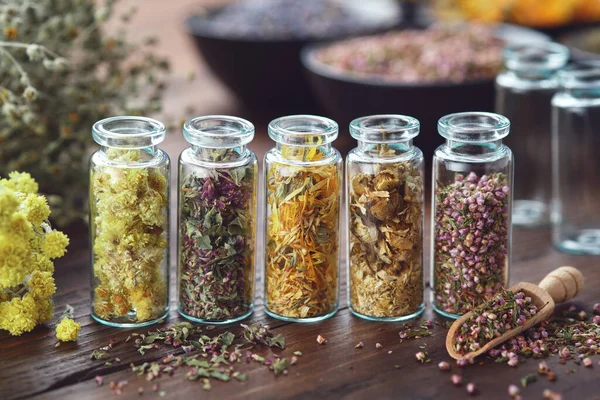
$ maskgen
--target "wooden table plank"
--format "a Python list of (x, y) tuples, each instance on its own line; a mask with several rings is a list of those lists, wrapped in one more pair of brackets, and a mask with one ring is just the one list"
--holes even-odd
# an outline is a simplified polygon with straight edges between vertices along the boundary
[[(197, 397), (218, 399), (341, 398), (459, 399), (468, 396), (463, 388), (456, 388), (449, 382), (450, 374), (438, 371), (437, 363), (442, 360), (450, 361), (444, 349), (445, 329), (436, 326), (433, 336), (418, 340), (399, 341), (398, 332), (402, 324), (368, 322), (352, 316), (347, 308), (346, 295), (345, 266), (342, 262), (341, 308), (336, 316), (324, 322), (307, 325), (277, 321), (264, 315), (260, 294), (261, 286), (257, 285), (257, 309), (248, 322), (269, 323), (275, 332), (285, 334), (288, 349), (279, 352), (287, 357), (298, 349), (304, 353), (297, 364), (289, 369), (289, 376), (276, 377), (264, 367), (254, 364), (240, 366), (249, 373), (247, 382), (214, 383), (212, 391), (204, 393), (199, 382), (186, 382), (182, 370), (158, 382), (169, 398)], [(65, 343), (56, 349), (53, 329), (49, 325), (17, 338), (10, 337), (5, 331), (0, 332), (0, 400), (31, 398), (44, 399), (104, 399), (112, 395), (107, 382), (127, 379), (129, 383), (120, 398), (138, 398), (137, 387), (142, 386), (146, 397), (157, 397), (150, 384), (130, 371), (129, 364), (158, 359), (170, 351), (163, 349), (140, 356), (131, 343), (117, 345), (106, 360), (90, 360), (93, 349), (107, 345), (110, 337), (122, 341), (133, 332), (147, 332), (149, 328), (121, 330), (100, 325), (91, 319), (89, 299), (89, 254), (85, 239), (69, 249), (69, 255), (57, 263), (56, 276), (58, 291), (55, 297), (58, 317), (66, 304), (75, 306), (75, 319), (83, 325), (78, 343)], [(266, 137), (266, 121), (241, 109), (229, 92), (217, 82), (196, 54), (190, 41), (183, 32), (181, 22), (190, 7), (200, 4), (219, 3), (223, 0), (179, 0), (175, 2), (147, 0), (130, 29), (138, 36), (157, 34), (162, 41), (159, 49), (173, 60), (173, 74), (165, 101), (167, 115), (181, 117), (186, 105), (193, 104), (199, 114), (227, 113), (247, 117), (257, 124), (257, 137), (251, 146), (260, 158), (272, 144)], [(572, 256), (557, 252), (551, 247), (549, 229), (520, 230), (515, 229), (511, 284), (521, 280), (536, 282), (552, 269), (561, 265), (575, 265), (585, 274), (587, 287), (573, 304), (589, 309), (594, 302), (600, 301), (600, 269), (598, 257)], [(549, 357), (548, 362), (558, 375), (558, 381), (552, 384), (542, 380), (521, 391), (525, 398), (541, 398), (542, 390), (547, 387), (563, 393), (566, 399), (600, 399), (600, 364), (591, 369), (577, 367), (578, 373), (567, 376), (563, 372), (575, 364), (559, 365), (557, 357)], [(472, 366), (460, 371), (465, 377), (474, 381), (480, 389), (480, 398), (506, 399), (508, 383), (517, 384), (522, 376), (537, 371), (537, 361), (527, 360), (516, 368), (487, 361), (483, 367)], [(171, 132), (164, 146), (174, 163), (185, 144), (179, 132)], [(414, 354), (427, 344), (432, 363), (421, 365), (415, 360)], [(180, 320), (175, 311), (175, 299), (172, 298), (169, 324)], [(237, 324), (216, 329), (212, 335), (228, 329), (237, 334), (241, 330)], [(428, 302), (424, 319), (445, 320), (435, 316)], [(104, 375), (105, 385), (98, 388), (93, 378), (97, 375)], [(119, 5), (125, 9), (140, 2), (134, 0), (124, 0)], [(315, 339), (319, 333), (330, 341), (325, 345), (318, 345)], [(118, 356), (122, 361), (107, 367), (104, 362)], [(185, 77), (193, 70), (198, 78), (190, 84)], [(428, 244), (426, 240), (426, 280), (428, 280)], [(353, 348), (360, 341), (364, 342), (364, 349)], [(176, 191), (174, 167), (172, 191)], [(72, 238), (86, 238), (81, 232)], [(175, 294), (173, 277), (171, 294)], [(374, 348), (379, 341), (383, 349)], [(452, 362), (453, 373), (458, 370)]]

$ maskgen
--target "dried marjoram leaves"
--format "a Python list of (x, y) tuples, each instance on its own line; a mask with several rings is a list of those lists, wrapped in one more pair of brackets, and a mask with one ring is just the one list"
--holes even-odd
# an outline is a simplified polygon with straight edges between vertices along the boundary
[(168, 234), (167, 211), (168, 202), (167, 179), (160, 169), (152, 167), (139, 168), (121, 167), (116, 164), (139, 162), (142, 157), (142, 150), (122, 150), (111, 148), (107, 151), (108, 161), (115, 164), (108, 166), (97, 166), (92, 172), (90, 189), (93, 198), (91, 206), (95, 229), (92, 233), (92, 238), (94, 257), (94, 285), (93, 308), (95, 315), (104, 320), (119, 322), (140, 322), (158, 318), (164, 314), (167, 307), (167, 290), (166, 277), (163, 275)]
[(521, 291), (516, 293), (506, 290), (496, 295), (490, 300), (474, 310), (472, 315), (461, 327), (456, 338), (455, 348), (458, 353), (463, 354), (476, 351), (495, 338), (499, 337), (507, 331), (522, 325), (530, 318), (537, 313), (537, 308), (532, 302), (531, 297), (527, 296)]
[(318, 147), (294, 147), (282, 146), (282, 152), (287, 159), (301, 161), (298, 165), (274, 162), (266, 173), (268, 218), (266, 232), (266, 305), (269, 311), (286, 317), (297, 318), (310, 318), (326, 315), (335, 311), (337, 304), (338, 278), (339, 215), (341, 183), (337, 165), (333, 163), (310, 165), (306, 163), (325, 159), (325, 153)]
[(433, 253), (434, 273), (435, 306), (443, 312), (461, 315), (484, 303), (502, 291), (507, 282), (509, 215), (508, 206), (510, 195), (506, 176), (502, 173), (478, 176), (472, 172), (466, 177), (457, 173), (454, 182), (447, 185), (440, 184), (435, 194), (437, 205), (434, 216), (434, 229), (435, 245)]
[[(182, 313), (195, 318), (213, 321), (222, 321), (242, 317), (250, 312), (253, 303), (255, 238), (254, 233), (255, 218), (256, 164), (226, 169), (201, 169), (184, 177), (181, 184), (180, 203), (180, 235), (179, 308)], [(227, 162), (228, 150), (213, 150), (224, 153), (211, 158)]]
[(376, 317), (395, 317), (409, 315), (418, 311), (423, 302), (423, 263), (422, 259), (423, 225), (423, 206), (422, 177), (418, 166), (410, 162), (376, 164), (373, 173), (359, 172), (351, 175), (350, 182), (349, 208), (350, 238), (350, 296), (353, 310), (361, 314)]

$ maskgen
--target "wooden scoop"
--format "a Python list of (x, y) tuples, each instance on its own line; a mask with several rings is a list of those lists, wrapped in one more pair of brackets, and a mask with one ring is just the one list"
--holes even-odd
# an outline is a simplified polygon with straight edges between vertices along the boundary
[(470, 312), (457, 319), (451, 326), (446, 339), (446, 347), (449, 355), (455, 359), (463, 357), (468, 358), (474, 358), (484, 353), (509, 339), (534, 326), (544, 320), (548, 319), (554, 311), (555, 303), (559, 303), (570, 300), (578, 294), (584, 287), (584, 280), (583, 276), (579, 270), (573, 267), (567, 266), (563, 266), (552, 271), (537, 285), (525, 282), (521, 282), (514, 285), (509, 290), (515, 293), (522, 290), (527, 296), (531, 297), (533, 304), (537, 306), (538, 310), (536, 314), (523, 325), (507, 331), (499, 337), (492, 340), (478, 350), (470, 353), (460, 354), (455, 350), (455, 338), (460, 328), (471, 316), (474, 312)]

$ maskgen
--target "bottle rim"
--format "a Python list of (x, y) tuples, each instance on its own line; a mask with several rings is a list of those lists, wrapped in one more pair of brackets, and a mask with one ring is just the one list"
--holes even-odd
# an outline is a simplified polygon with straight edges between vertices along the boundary
[(302, 114), (300, 115), (293, 115), (281, 117), (271, 121), (268, 126), (268, 134), (270, 138), (276, 142), (284, 145), (301, 147), (325, 145), (331, 143), (337, 138), (339, 131), (339, 127), (337, 123), (331, 119), (319, 116)]
[(127, 149), (140, 149), (158, 145), (165, 139), (166, 133), (166, 126), (161, 122), (152, 118), (137, 116), (116, 116), (104, 119), (95, 123), (92, 128), (92, 135), (95, 142), (102, 146)]
[(485, 143), (500, 140), (509, 134), (510, 126), (510, 121), (502, 115), (488, 112), (463, 112), (446, 115), (438, 121), (438, 131), (441, 136), (451, 141), (465, 143)]
[(521, 72), (525, 72), (529, 71), (533, 72), (554, 71), (561, 69), (567, 64), (570, 56), (569, 49), (565, 46), (561, 44), (553, 42), (538, 42), (540, 43), (520, 44), (513, 44), (506, 46), (503, 52), (504, 65), (510, 70)]
[(231, 148), (244, 146), (251, 142), (254, 137), (255, 132), (255, 128), (253, 124), (247, 120), (238, 117), (225, 115), (209, 115), (192, 118), (185, 122), (182, 129), (184, 137), (190, 144), (210, 148)]
[(561, 87), (568, 89), (583, 89), (594, 90), (600, 88), (600, 63), (587, 63), (585, 64), (574, 64), (565, 68), (558, 72), (558, 77)]
[(355, 119), (350, 123), (350, 135), (356, 140), (361, 142), (377, 144), (392, 143), (398, 143), (408, 141), (419, 135), (420, 131), (420, 122), (416, 118), (399, 114), (380, 114), (374, 115), (366, 116)]

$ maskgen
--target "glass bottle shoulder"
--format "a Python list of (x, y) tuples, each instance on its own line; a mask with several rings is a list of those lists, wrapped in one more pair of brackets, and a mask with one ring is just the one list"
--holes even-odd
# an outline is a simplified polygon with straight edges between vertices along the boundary
[(357, 148), (351, 150), (348, 154), (346, 160), (348, 164), (388, 164), (406, 162), (411, 162), (417, 164), (424, 163), (424, 157), (422, 151), (417, 147), (413, 146), (410, 150), (393, 156), (375, 156), (365, 152)]
[(458, 153), (454, 151), (446, 144), (442, 144), (434, 151), (434, 160), (448, 161), (470, 163), (490, 163), (499, 161), (505, 159), (510, 162), (513, 158), (512, 152), (508, 146), (501, 144), (495, 149), (489, 152), (477, 154), (472, 154)]
[(193, 147), (190, 146), (182, 151), (179, 157), (179, 164), (183, 166), (188, 165), (209, 168), (219, 168), (221, 169), (234, 168), (242, 166), (257, 164), (257, 158), (254, 152), (248, 149), (245, 149), (243, 154), (234, 160), (228, 161), (221, 161), (217, 162), (212, 160), (203, 159), (197, 156)]
[(338, 150), (332, 147), (328, 152), (329, 154), (325, 157), (319, 160), (304, 161), (302, 160), (292, 159), (284, 157), (279, 149), (273, 148), (266, 152), (264, 159), (265, 165), (271, 165), (275, 163), (293, 166), (302, 166), (307, 167), (320, 166), (334, 164), (340, 164), (342, 160), (342, 157)]
[(163, 149), (158, 148), (153, 151), (149, 151), (145, 149), (110, 149), (107, 151), (115, 150), (119, 150), (123, 152), (139, 152), (139, 157), (134, 161), (126, 157), (118, 158), (109, 157), (109, 153), (103, 149), (99, 149), (92, 154), (90, 158), (90, 162), (91, 166), (105, 166), (117, 168), (151, 168), (167, 166), (170, 164), (170, 159), (168, 155)]
[(551, 77), (543, 79), (525, 79), (518, 76), (514, 73), (510, 71), (506, 71), (499, 74), (496, 79), (496, 85), (501, 89), (509, 91), (548, 91), (550, 92), (558, 90), (559, 86), (559, 80), (555, 77)]

